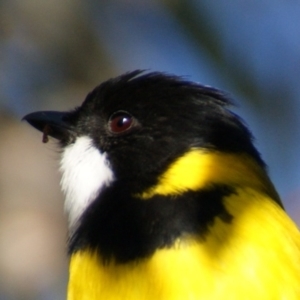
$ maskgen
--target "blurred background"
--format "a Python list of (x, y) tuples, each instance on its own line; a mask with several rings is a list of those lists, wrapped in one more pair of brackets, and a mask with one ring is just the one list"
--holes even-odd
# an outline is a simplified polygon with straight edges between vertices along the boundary
[(230, 93), (238, 106), (234, 109), (248, 124), (256, 137), (256, 144), (268, 165), (270, 175), (277, 188), (290, 215), (300, 224), (300, 162), (299, 158), (300, 146), (300, 2), (295, 0), (284, 1), (274, 0), (233, 1), (191, 0), (72, 0), (68, 1), (0, 0), (0, 300), (21, 299), (65, 299), (68, 259), (66, 253), (66, 219), (63, 212), (63, 198), (59, 189), (58, 152), (55, 143), (42, 144), (42, 135), (20, 121), (23, 115), (38, 110), (65, 110), (81, 104), (87, 93), (102, 81), (137, 68), (163, 71), (186, 76), (188, 79), (217, 87)]

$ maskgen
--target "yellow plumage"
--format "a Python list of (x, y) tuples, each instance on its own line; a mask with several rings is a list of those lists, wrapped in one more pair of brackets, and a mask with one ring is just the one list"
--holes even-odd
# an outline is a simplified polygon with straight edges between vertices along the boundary
[(138, 70), (102, 83), (91, 92), (81, 106), (70, 112), (38, 112), (27, 115), (24, 119), (44, 134), (44, 143), (51, 136), (59, 141), (62, 148), (61, 170), (63, 175), (62, 188), (66, 196), (66, 209), (69, 215), (70, 239), (69, 243), (70, 263), (70, 274), (67, 300), (260, 300), (300, 300), (300, 231), (285, 212), (278, 195), (266, 172), (264, 163), (252, 142), (252, 135), (239, 117), (226, 108), (230, 103), (225, 94), (214, 88), (186, 81), (179, 77), (156, 72), (144, 74)]
[(256, 164), (248, 155), (244, 154), (237, 155), (228, 153), (224, 153), (217, 151), (210, 151), (203, 149), (193, 148), (178, 159), (171, 165), (165, 173), (160, 176), (158, 184), (141, 194), (139, 198), (148, 199), (156, 194), (163, 195), (179, 195), (189, 190), (196, 191), (208, 187), (213, 184), (225, 184), (236, 187), (236, 186), (251, 187), (269, 195), (276, 201), (280, 201), (278, 196), (272, 184), (261, 167)]
[(237, 187), (236, 193), (224, 198), (225, 209), (234, 217), (232, 223), (225, 223), (217, 217), (204, 241), (192, 236), (188, 236), (179, 240), (170, 248), (157, 250), (152, 257), (124, 264), (119, 264), (112, 261), (104, 265), (97, 254), (89, 249), (72, 254), (70, 267), (69, 300), (97, 300), (101, 294), (101, 299), (112, 300), (124, 299), (129, 300), (146, 300), (155, 299), (159, 300), (200, 299), (212, 300), (219, 299), (258, 299), (271, 300), (282, 299), (295, 300), (300, 298), (300, 263), (299, 259), (300, 245), (300, 232), (279, 205), (277, 195), (261, 168), (248, 157), (193, 149), (174, 163), (161, 177), (159, 183), (141, 196), (146, 200), (156, 193), (176, 195), (186, 189), (199, 189), (213, 183), (226, 183)]

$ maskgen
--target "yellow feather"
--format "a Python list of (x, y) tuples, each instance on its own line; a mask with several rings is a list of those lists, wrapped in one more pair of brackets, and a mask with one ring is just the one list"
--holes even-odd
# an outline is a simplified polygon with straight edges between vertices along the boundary
[(96, 252), (88, 249), (74, 253), (71, 258), (70, 267), (70, 278), (68, 290), (68, 300), (117, 300), (121, 299), (132, 300), (180, 300), (184, 299), (195, 300), (214, 300), (219, 299), (230, 300), (253, 299), (276, 300), (295, 300), (300, 298), (300, 232), (275, 200), (279, 202), (276, 192), (262, 169), (246, 156), (201, 151), (194, 149), (174, 163), (160, 179), (158, 185), (138, 196), (145, 200), (155, 194), (172, 195), (180, 194), (186, 190), (197, 190), (215, 183), (222, 183), (235, 186), (237, 192), (223, 199), (226, 209), (233, 217), (232, 222), (226, 223), (217, 217), (204, 240), (193, 236), (188, 236), (176, 241), (172, 248), (159, 249), (151, 257), (124, 264), (119, 264), (112, 261), (104, 265)]
[(272, 300), (281, 299), (294, 300), (299, 299), (300, 291), (300, 236), (297, 228), (276, 203), (254, 191), (241, 189), (238, 194), (228, 197), (225, 201), (226, 208), (234, 217), (232, 224), (227, 224), (217, 219), (205, 241), (198, 240), (194, 237), (188, 237), (176, 243), (172, 248), (157, 250), (151, 258), (125, 264), (117, 264), (112, 262), (104, 266), (96, 253), (92, 253), (88, 250), (75, 253), (72, 257), (70, 267), (69, 300), (93, 300), (100, 299), (113, 300), (121, 299), (132, 300), (150, 300), (204, 299), (208, 300), (221, 299), (257, 299)]
[(158, 184), (139, 195), (136, 196), (143, 199), (148, 199), (152, 197), (156, 194), (165, 195), (179, 195), (189, 190), (196, 191), (208, 187), (212, 184), (226, 184), (230, 186), (248, 186), (266, 193), (279, 202), (279, 198), (272, 184), (260, 166), (246, 154), (242, 154), (238, 155), (216, 151), (209, 151), (204, 149), (194, 148), (178, 159), (169, 167), (165, 173), (160, 176)]

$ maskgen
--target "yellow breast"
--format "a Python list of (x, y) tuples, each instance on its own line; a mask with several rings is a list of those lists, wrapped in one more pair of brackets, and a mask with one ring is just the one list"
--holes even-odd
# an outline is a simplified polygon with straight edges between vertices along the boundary
[(300, 235), (298, 230), (282, 209), (272, 200), (251, 188), (237, 190), (237, 193), (224, 199), (226, 208), (234, 218), (231, 223), (225, 223), (217, 218), (204, 241), (193, 237), (188, 237), (175, 243), (172, 248), (157, 250), (151, 257), (144, 259), (124, 264), (119, 264), (112, 262), (104, 265), (97, 253), (87, 250), (74, 253), (71, 258), (70, 269), (70, 278), (68, 292), (68, 300), (94, 300), (98, 299), (113, 300), (123, 299), (130, 300), (169, 300), (224, 299), (237, 300), (244, 299), (285, 300), (300, 299)]

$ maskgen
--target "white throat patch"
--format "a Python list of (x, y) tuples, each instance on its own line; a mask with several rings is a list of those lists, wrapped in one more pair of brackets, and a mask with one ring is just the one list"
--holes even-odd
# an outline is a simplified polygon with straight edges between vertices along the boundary
[(60, 166), (60, 170), (62, 173), (61, 186), (65, 196), (65, 210), (67, 211), (69, 218), (69, 229), (75, 229), (78, 220), (90, 203), (94, 201), (101, 191), (103, 187), (109, 186), (114, 179), (113, 173), (106, 158), (107, 157), (106, 153), (101, 153), (93, 144), (92, 139), (86, 136), (83, 136), (76, 139), (75, 143), (67, 146), (63, 151)]

